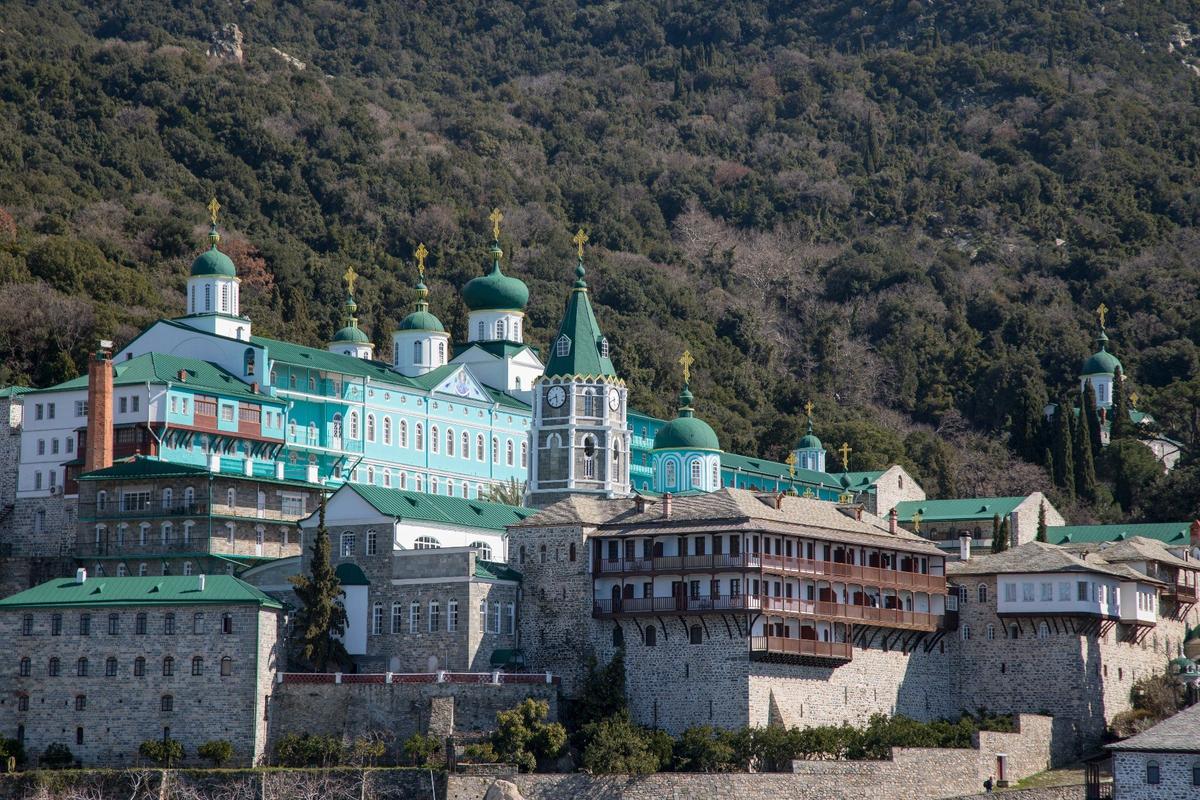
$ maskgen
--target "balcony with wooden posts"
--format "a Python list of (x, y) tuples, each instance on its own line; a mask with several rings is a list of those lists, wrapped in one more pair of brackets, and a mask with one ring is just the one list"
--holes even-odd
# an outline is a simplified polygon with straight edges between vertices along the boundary
[(750, 641), (750, 654), (752, 659), (786, 663), (847, 662), (852, 660), (852, 645), (848, 642), (821, 641), (812, 639), (770, 636), (753, 636)]
[(597, 563), (597, 573), (603, 576), (705, 573), (732, 571), (756, 570), (775, 575), (811, 577), (816, 580), (863, 583), (861, 584), (939, 594), (947, 592), (945, 576), (893, 569), (803, 558), (752, 553), (710, 554), (610, 560), (600, 559)]

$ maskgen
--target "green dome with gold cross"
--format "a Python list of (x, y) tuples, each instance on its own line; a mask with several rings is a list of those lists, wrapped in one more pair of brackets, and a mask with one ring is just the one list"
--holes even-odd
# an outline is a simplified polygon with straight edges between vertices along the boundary
[(211, 225), (209, 234), (210, 248), (201, 253), (192, 263), (190, 273), (191, 277), (220, 277), (237, 278), (236, 268), (232, 260), (224, 253), (217, 249), (220, 238), (217, 228), (217, 214), (220, 209), (220, 205), (214, 197), (207, 206), (211, 219)]
[(479, 276), (469, 281), (461, 291), (465, 305), (472, 311), (522, 311), (528, 305), (529, 291), (525, 283), (518, 279), (504, 274), (501, 268), (502, 251), (499, 244), (499, 223), (504, 218), (497, 208), (489, 217), (493, 224), (494, 239), (490, 249), (492, 260), (491, 270), (485, 275)]

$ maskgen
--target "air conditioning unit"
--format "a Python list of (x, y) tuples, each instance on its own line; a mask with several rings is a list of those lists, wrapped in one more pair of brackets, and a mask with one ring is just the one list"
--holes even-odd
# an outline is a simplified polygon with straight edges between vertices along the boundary
[(49, 487), (49, 492), (52, 496), (56, 495), (60, 493), (61, 489), (58, 485)]

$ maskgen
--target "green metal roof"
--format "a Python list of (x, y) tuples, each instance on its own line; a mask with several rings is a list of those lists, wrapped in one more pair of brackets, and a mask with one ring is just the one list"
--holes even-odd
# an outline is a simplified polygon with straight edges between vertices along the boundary
[(1081, 375), (1114, 374), (1117, 368), (1121, 367), (1121, 362), (1104, 348), (1092, 355), (1085, 361), (1081, 370)]
[(476, 559), (475, 577), (487, 579), (519, 582), (523, 580), (522, 574), (516, 570), (501, 562), (488, 561), (480, 559)]
[(205, 577), (205, 588), (201, 592), (198, 575), (186, 576), (136, 577), (89, 577), (81, 584), (72, 577), (54, 579), (0, 601), (0, 609), (78, 607), (252, 604), (268, 608), (282, 608), (280, 603), (244, 581), (228, 575), (210, 575)]
[(16, 397), (34, 390), (30, 387), (18, 386), (9, 386), (4, 388), (0, 389), (0, 399), (8, 399)]
[(720, 451), (719, 439), (709, 424), (694, 416), (692, 405), (693, 397), (686, 383), (679, 395), (679, 404), (678, 417), (657, 431), (653, 441), (653, 450), (676, 449)]
[(214, 242), (209, 249), (201, 253), (193, 262), (190, 273), (192, 277), (210, 276), (236, 278), (236, 269), (232, 260), (218, 249)]
[(526, 662), (525, 656), (523, 650), (519, 649), (498, 648), (493, 650), (489, 660), (490, 666), (504, 667), (508, 666), (517, 667), (525, 666)]
[(370, 582), (359, 565), (348, 562), (343, 562), (336, 567), (335, 574), (342, 586), (369, 586)]
[(969, 498), (936, 500), (902, 501), (895, 506), (900, 521), (911, 521), (915, 512), (920, 512), (922, 522), (954, 521), (963, 520), (991, 520), (997, 514), (1003, 517), (1011, 513), (1027, 496), (1011, 497)]
[(444, 326), (436, 316), (426, 310), (419, 310), (411, 313), (402, 320), (397, 327), (397, 330), (407, 331), (409, 330), (418, 331), (445, 332)]
[(470, 310), (523, 310), (528, 303), (529, 293), (526, 284), (516, 278), (504, 275), (501, 269), (500, 261), (503, 254), (497, 243), (493, 243), (490, 253), (493, 259), (491, 269), (488, 274), (474, 278), (463, 287), (462, 296), (465, 303)]
[(507, 526), (517, 524), (535, 513), (534, 509), (485, 501), (464, 499), (354, 483), (344, 484), (358, 494), (382, 514), (403, 519), (413, 519), (499, 531), (503, 531)]
[(1121, 541), (1137, 536), (1158, 540), (1169, 546), (1186, 545), (1190, 540), (1190, 522), (1177, 522), (1173, 523), (1148, 523), (1058, 526), (1047, 527), (1047, 538), (1053, 544), (1077, 543), (1091, 543)]
[(358, 344), (364, 344), (370, 341), (369, 337), (355, 324), (349, 324), (338, 330), (334, 335), (330, 342), (339, 343), (348, 342)]
[(504, 341), (477, 341), (460, 344), (453, 349), (455, 357), (472, 348), (478, 348), (500, 359), (510, 359), (526, 350), (530, 350), (536, 355), (540, 355), (537, 348), (527, 344)]
[[(252, 399), (256, 402), (283, 405), (284, 401), (265, 394), (252, 392), (249, 385), (214, 363), (156, 352), (147, 353), (125, 361), (114, 361), (114, 386), (150, 383), (175, 383), (202, 391), (240, 399)], [(44, 392), (86, 389), (88, 378), (86, 374), (39, 391)], [(186, 373), (184, 380), (180, 379), (181, 370)]]
[(311, 489), (319, 489), (326, 488), (321, 484), (316, 484), (303, 481), (261, 476), (249, 476), (239, 473), (229, 473), (213, 472), (202, 466), (164, 461), (156, 457), (143, 455), (137, 455), (114, 462), (112, 466), (80, 475), (79, 480), (111, 480), (192, 477), (197, 479), (226, 478)]
[[(557, 334), (549, 345), (551, 356), (545, 370), (545, 377), (597, 376), (616, 377), (615, 370), (609, 357), (601, 354), (602, 335), (589, 299), (586, 284), (583, 279), (584, 271), (581, 260), (576, 271), (578, 276), (568, 300), (566, 310)], [(565, 336), (570, 341), (566, 355), (559, 355), (558, 341)]]

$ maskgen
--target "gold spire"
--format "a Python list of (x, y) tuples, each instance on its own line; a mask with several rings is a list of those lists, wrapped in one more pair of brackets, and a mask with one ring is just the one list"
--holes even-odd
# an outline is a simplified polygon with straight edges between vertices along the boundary
[(683, 379), (685, 384), (690, 383), (690, 366), (694, 363), (694, 359), (691, 355), (689, 351), (685, 350), (678, 362), (683, 367)]
[(420, 243), (415, 252), (420, 280), (423, 282), (425, 271), (425, 260), (428, 254), (428, 250), (424, 244)]
[(794, 452), (790, 452), (785, 462), (788, 466), (791, 478), (794, 480), (796, 473), (796, 468), (797, 458)]
[(1099, 318), (1100, 325), (1101, 329), (1105, 328), (1105, 318), (1110, 309), (1102, 302), (1095, 310)]
[(577, 245), (577, 253), (579, 260), (583, 259), (584, 244), (589, 240), (588, 237), (581, 227), (571, 241)]
[(804, 406), (807, 418), (808, 417), (811, 421), (814, 405), (810, 399)]
[(212, 226), (217, 226), (217, 219), (218, 213), (221, 208), (221, 206), (214, 195), (207, 206), (210, 216)]
[(493, 240), (499, 240), (500, 236), (500, 224), (504, 217), (498, 208), (494, 208), (488, 219), (492, 222)]
[(839, 449), (842, 459), (844, 472), (848, 472), (848, 457), (850, 452), (852, 452), (852, 448), (844, 441), (842, 445)]
[(348, 294), (352, 296), (354, 293), (354, 288), (355, 282), (358, 276), (351, 264), (347, 269), (343, 276), (347, 286)]

